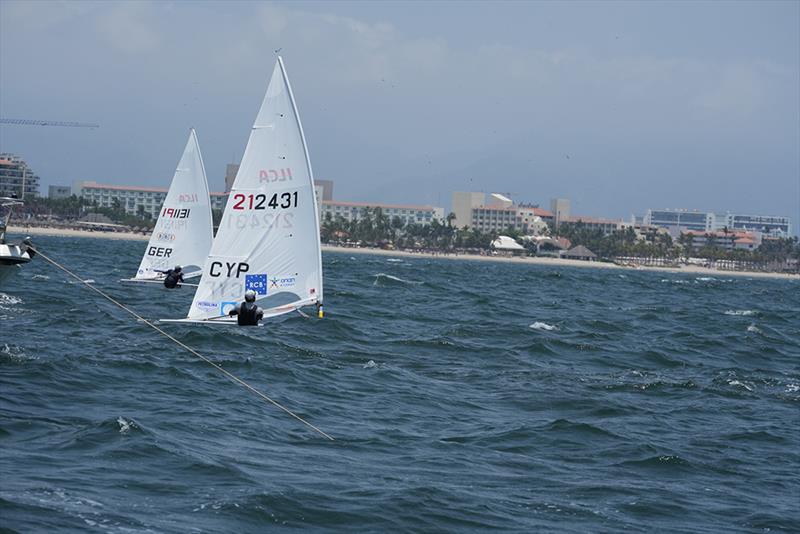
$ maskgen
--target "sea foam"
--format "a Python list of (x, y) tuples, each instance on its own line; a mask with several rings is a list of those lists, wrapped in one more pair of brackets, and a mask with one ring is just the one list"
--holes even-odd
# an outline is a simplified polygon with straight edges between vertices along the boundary
[(762, 330), (755, 326), (755, 323), (753, 323), (748, 326), (746, 330), (749, 332), (757, 334), (763, 334)]
[(757, 314), (757, 312), (753, 310), (727, 310), (723, 313), (726, 315), (735, 316), (752, 316)]
[(382, 283), (397, 283), (411, 285), (420, 285), (424, 283), (420, 281), (415, 281), (407, 280), (391, 275), (384, 273), (379, 273), (375, 275), (375, 280), (374, 285), (379, 285)]

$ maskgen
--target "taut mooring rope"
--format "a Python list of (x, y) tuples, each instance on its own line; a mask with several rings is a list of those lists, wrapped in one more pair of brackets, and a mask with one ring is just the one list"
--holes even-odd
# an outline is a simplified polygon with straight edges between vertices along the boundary
[(63, 271), (117, 306), (127, 312), (159, 333), (224, 374), (227, 377), (293, 417), (323, 436), (334, 442), (334, 438), (271, 398), (266, 395), (243, 380), (231, 373), (166, 332), (101, 290), (86, 282), (78, 276), (54, 260), (50, 258), (39, 250), (29, 245), (29, 248), (44, 259), (49, 263)]

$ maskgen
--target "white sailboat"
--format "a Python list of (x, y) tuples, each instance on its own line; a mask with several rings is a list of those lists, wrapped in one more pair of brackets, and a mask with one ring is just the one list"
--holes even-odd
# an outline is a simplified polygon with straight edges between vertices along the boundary
[(264, 318), (285, 314), (307, 305), (322, 305), (323, 292), (318, 210), (314, 189), (313, 176), (303, 131), (283, 62), (279, 56), (253, 127), (218, 230), (203, 268), (201, 280), (187, 317), (172, 322), (236, 324), (236, 319), (227, 317), (228, 311), (243, 300), (245, 291), (251, 289), (257, 293), (257, 301), (264, 310)]
[(195, 130), (191, 129), (186, 146), (175, 172), (170, 186), (139, 267), (134, 278), (122, 280), (126, 282), (151, 282), (160, 283), (165, 279), (163, 272), (178, 265), (182, 266), (185, 279), (199, 276), (213, 239), (213, 226), (209, 192), (205, 171)]

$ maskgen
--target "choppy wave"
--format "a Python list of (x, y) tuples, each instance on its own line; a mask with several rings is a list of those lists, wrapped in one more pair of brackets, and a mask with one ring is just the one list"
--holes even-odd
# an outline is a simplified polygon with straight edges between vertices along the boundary
[(763, 331), (756, 326), (754, 322), (746, 328), (747, 332), (758, 334), (763, 334)]
[(22, 299), (18, 297), (10, 295), (4, 293), (0, 293), (0, 309), (9, 307), (18, 304), (22, 304)]
[[(19, 531), (263, 531), (266, 527), (313, 531), (703, 532), (796, 529), (796, 416), (800, 401), (799, 343), (800, 285), (793, 281), (737, 278), (735, 283), (640, 270), (618, 271), (420, 258), (388, 263), (386, 257), (325, 252), (326, 318), (287, 315), (256, 329), (218, 329), (168, 324), (163, 329), (335, 438), (331, 442), (93, 294), (36, 259), (0, 295), (0, 351), (0, 513), (4, 527)], [(78, 249), (68, 239), (40, 238), (42, 250), (148, 318), (184, 316), (193, 292), (162, 292), (146, 285), (127, 287), (107, 283), (109, 271), (136, 267), (147, 244), (86, 239)]]
[(413, 285), (421, 285), (425, 282), (421, 281), (406, 280), (396, 276), (384, 273), (380, 273), (373, 275), (375, 278), (374, 285), (390, 285), (394, 284)]
[(30, 356), (25, 352), (24, 348), (14, 344), (2, 343), (0, 346), (0, 362), (4, 357), (12, 361), (20, 362), (24, 361), (37, 359), (37, 356)]

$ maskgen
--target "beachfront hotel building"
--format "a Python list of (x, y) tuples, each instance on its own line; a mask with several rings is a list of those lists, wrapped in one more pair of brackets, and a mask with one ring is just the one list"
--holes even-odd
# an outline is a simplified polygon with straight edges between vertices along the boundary
[[(379, 208), (391, 219), (398, 217), (406, 224), (429, 224), (435, 219), (444, 222), (444, 209), (439, 207), (358, 202), (332, 201), (333, 181), (319, 180), (315, 182), (315, 193), (318, 201), (320, 220), (324, 221), (327, 213), (334, 219), (339, 215), (348, 221), (357, 220), (362, 214), (364, 208)], [(153, 218), (157, 217), (161, 209), (168, 190), (164, 188), (102, 184), (91, 181), (77, 181), (73, 186), (72, 193), (91, 202), (96, 202), (99, 207), (113, 208), (115, 197), (119, 202), (121, 207), (131, 214), (146, 214)], [(213, 192), (210, 194), (212, 210), (224, 210), (229, 193)]]
[(712, 231), (710, 232), (690, 230), (683, 233), (688, 246), (693, 250), (698, 250), (708, 246), (712, 246), (721, 248), (727, 251), (738, 250), (746, 250), (751, 251), (757, 249), (760, 245), (762, 241), (762, 234), (758, 232), (736, 231)]
[(728, 229), (760, 232), (771, 237), (787, 237), (791, 235), (791, 222), (789, 217), (775, 216), (747, 215), (727, 213), (725, 217), (726, 222), (725, 225)]
[(454, 192), (453, 197), (453, 212), (456, 216), (455, 224), (459, 227), (467, 226), (485, 233), (497, 233), (505, 231), (510, 228), (524, 234), (542, 234), (542, 223), (547, 223), (552, 229), (557, 224), (575, 224), (593, 230), (598, 230), (607, 235), (622, 228), (624, 223), (620, 220), (581, 216), (570, 214), (570, 203), (568, 199), (553, 199), (551, 203), (553, 210), (546, 210), (532, 204), (515, 204), (513, 200), (502, 194), (494, 193), (487, 198), (486, 194), (473, 192)]
[(683, 209), (649, 209), (642, 220), (644, 224), (667, 229), (674, 238), (687, 231), (704, 232), (714, 232), (726, 229), (758, 232), (771, 237), (786, 237), (791, 235), (791, 225), (790, 218), (781, 216), (747, 215), (728, 212), (722, 213), (691, 211)]
[(34, 174), (24, 159), (16, 155), (8, 153), (2, 153), (0, 156), (0, 196), (22, 198), (25, 196), (39, 197), (39, 177)]
[(561, 218), (560, 225), (572, 224), (581, 226), (590, 230), (600, 231), (605, 235), (609, 235), (618, 230), (622, 229), (625, 225), (624, 221), (620, 220), (580, 216)]
[[(101, 184), (91, 181), (78, 181), (73, 184), (72, 193), (79, 197), (94, 203), (99, 207), (109, 208), (113, 207), (117, 198), (121, 207), (128, 213), (136, 215), (148, 215), (153, 218), (157, 218), (169, 189), (134, 186)], [(212, 209), (222, 210), (225, 206), (228, 194), (211, 192), (210, 196)]]
[(49, 185), (48, 190), (48, 198), (53, 199), (62, 199), (69, 198), (72, 194), (70, 186), (56, 185)]
[(697, 231), (701, 232), (714, 230), (715, 215), (710, 212), (702, 212), (685, 210), (659, 209), (649, 209), (644, 217), (643, 224), (650, 226), (654, 226), (664, 228), (670, 231), (673, 236), (678, 236), (681, 232), (692, 231)]
[(397, 217), (405, 224), (415, 224), (426, 225), (431, 224), (433, 220), (437, 220), (441, 223), (444, 222), (444, 209), (440, 207), (413, 205), (400, 205), (369, 202), (351, 202), (328, 200), (323, 199), (319, 203), (319, 212), (321, 223), (328, 219), (335, 220), (340, 217), (349, 222), (362, 218), (365, 208), (380, 208), (383, 214), (387, 216), (392, 220)]

